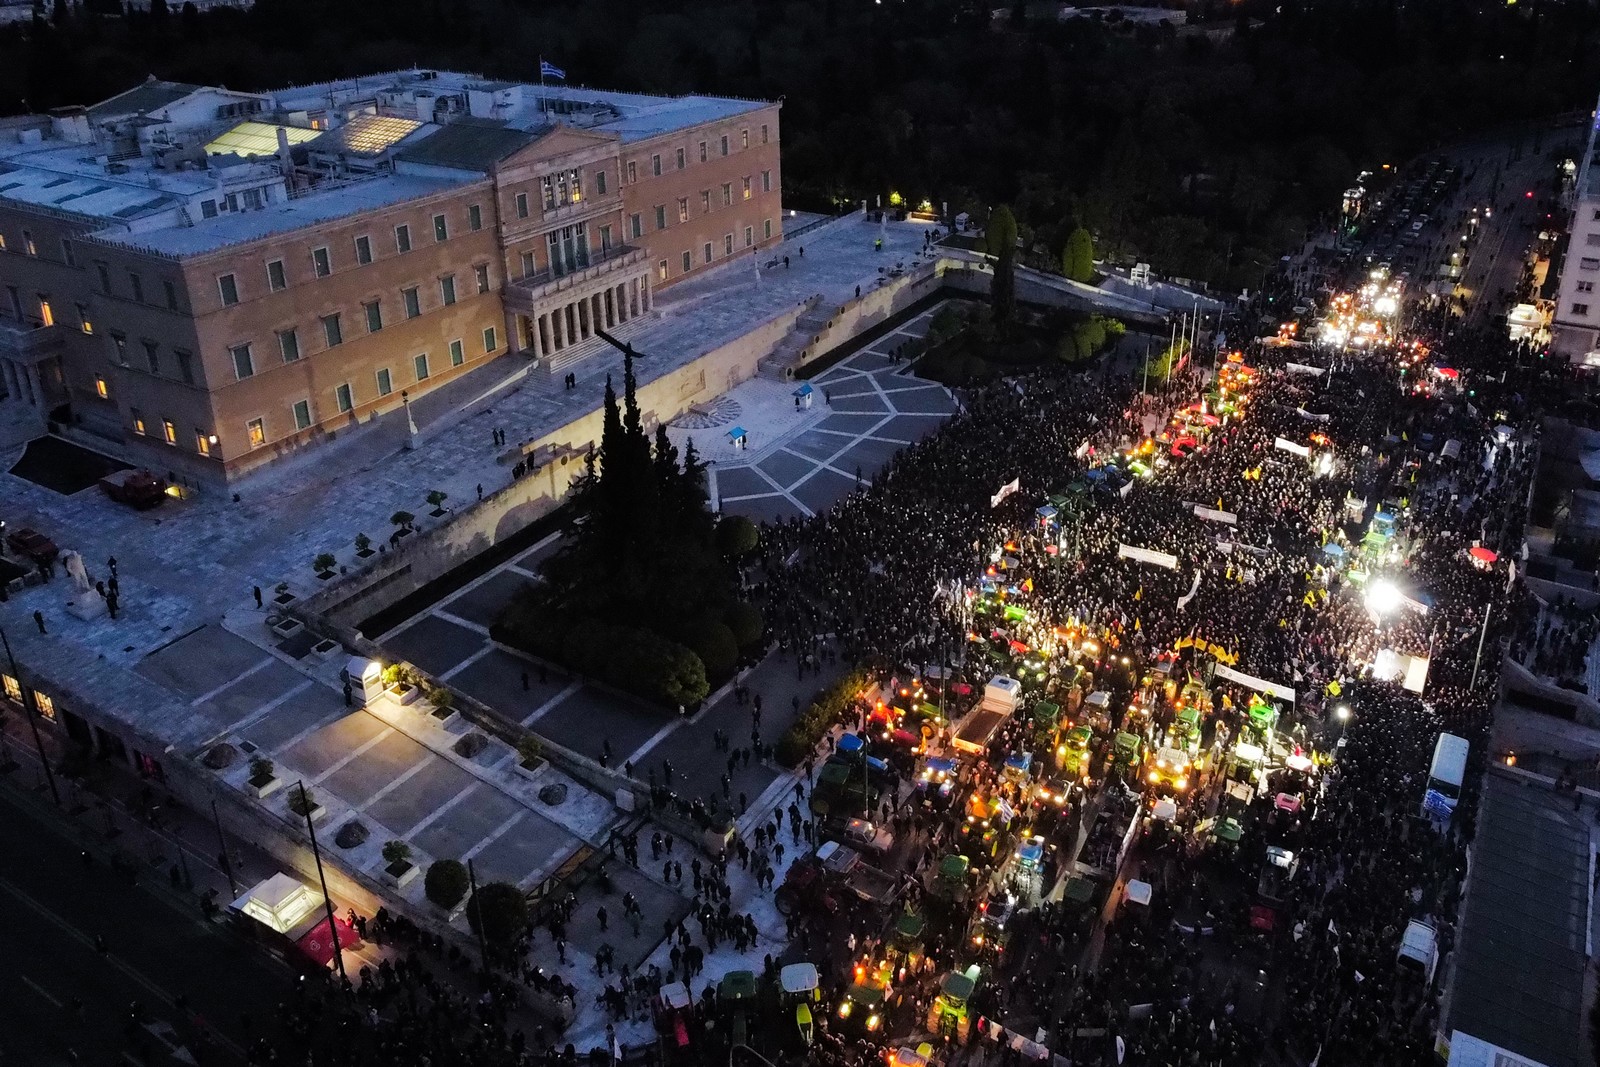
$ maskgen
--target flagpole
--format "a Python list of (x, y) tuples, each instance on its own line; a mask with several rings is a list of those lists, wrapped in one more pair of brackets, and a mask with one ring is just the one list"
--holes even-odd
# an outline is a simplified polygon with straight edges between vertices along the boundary
[(542, 117), (546, 112), (546, 97), (544, 93), (544, 64), (542, 54), (538, 57), (539, 77), (539, 86), (540, 108)]

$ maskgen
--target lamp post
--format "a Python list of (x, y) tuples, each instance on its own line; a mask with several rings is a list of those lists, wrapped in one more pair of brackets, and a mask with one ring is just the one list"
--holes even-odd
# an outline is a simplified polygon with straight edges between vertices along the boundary
[(419, 430), (414, 420), (410, 407), (408, 390), (402, 390), (402, 402), (406, 417), (407, 427), (407, 436), (404, 446), (405, 450), (414, 450), (418, 445)]
[(305, 820), (309, 835), (324, 900), (335, 965), (341, 979), (347, 979), (337, 925), (335, 909), (328, 891), (323, 865), (312, 816), (312, 807), (308, 799), (303, 780), (297, 782), (296, 788), (305, 811)]

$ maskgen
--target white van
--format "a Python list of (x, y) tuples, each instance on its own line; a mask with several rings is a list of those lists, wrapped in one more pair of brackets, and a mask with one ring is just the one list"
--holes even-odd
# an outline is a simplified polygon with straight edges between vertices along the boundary
[(1403, 933), (1397, 957), (1397, 966), (1402, 973), (1409, 973), (1421, 979), (1426, 989), (1432, 987), (1438, 962), (1438, 939), (1434, 926), (1419, 920), (1411, 920)]

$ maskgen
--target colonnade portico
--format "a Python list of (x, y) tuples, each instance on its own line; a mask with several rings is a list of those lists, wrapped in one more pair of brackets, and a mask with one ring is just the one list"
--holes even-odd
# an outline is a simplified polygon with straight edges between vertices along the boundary
[(37, 366), (30, 362), (22, 362), (6, 359), (0, 361), (0, 374), (3, 378), (7, 394), (32, 407), (43, 407), (45, 400)]
[(550, 365), (564, 353), (596, 336), (599, 330), (611, 331), (648, 312), (652, 304), (647, 270), (640, 270), (620, 280), (605, 278), (601, 284), (544, 293), (526, 293), (531, 299), (514, 302), (512, 310), (516, 318), (516, 337), (522, 349)]

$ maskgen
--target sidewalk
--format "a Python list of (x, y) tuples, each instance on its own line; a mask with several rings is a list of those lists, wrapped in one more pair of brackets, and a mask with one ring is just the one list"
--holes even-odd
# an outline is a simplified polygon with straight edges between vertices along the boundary
[[(232, 833), (207, 813), (176, 806), (161, 785), (96, 760), (82, 779), (67, 779), (57, 770), (54, 778), (61, 800), (59, 809), (54, 803), (30, 733), (20, 711), (0, 717), (0, 768), (14, 761), (14, 768), (0, 773), (0, 785), (43, 816), (49, 815), (98, 862), (131, 861), (137, 863), (141, 883), (202, 923), (201, 901), (208, 892), (222, 911), (244, 891), (286, 868), (257, 845)], [(376, 969), (384, 959), (395, 961), (405, 953), (399, 945), (364, 942), (343, 951), (345, 971), (353, 983), (363, 965)], [(459, 973), (441, 965), (430, 968), (438, 979), (457, 986), (457, 992), (471, 1000), (478, 995), (474, 969)], [(508, 1029), (520, 1028), (530, 1035), (548, 1021), (520, 1003), (508, 1019)], [(58, 738), (42, 731), (40, 736), (54, 771), (69, 755)], [(343, 917), (353, 909), (354, 902), (330, 892), (337, 915)], [(458, 946), (476, 961), (477, 946), (462, 943)]]

